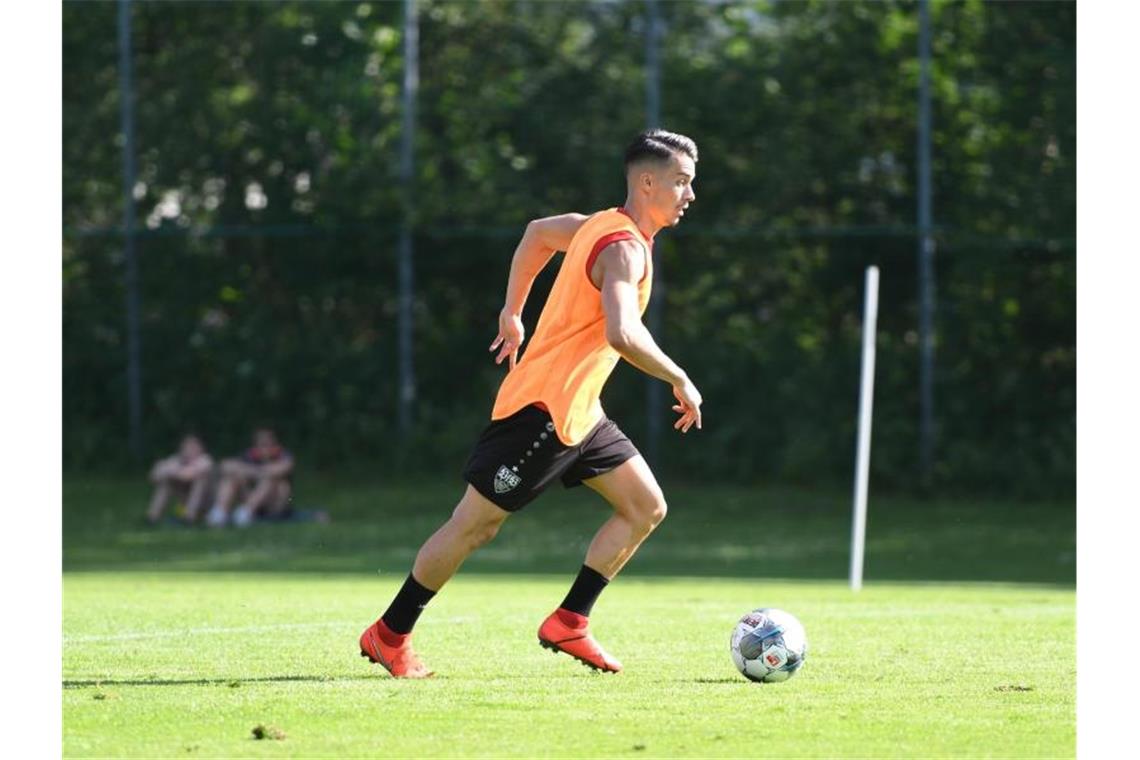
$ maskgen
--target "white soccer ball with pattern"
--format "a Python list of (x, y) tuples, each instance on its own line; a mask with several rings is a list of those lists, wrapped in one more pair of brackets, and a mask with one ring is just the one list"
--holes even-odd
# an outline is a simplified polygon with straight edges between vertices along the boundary
[(785, 611), (772, 608), (761, 608), (744, 615), (734, 629), (730, 641), (730, 654), (737, 669), (748, 679), (757, 682), (771, 683), (788, 680), (803, 666), (808, 648), (805, 630), (797, 618)]

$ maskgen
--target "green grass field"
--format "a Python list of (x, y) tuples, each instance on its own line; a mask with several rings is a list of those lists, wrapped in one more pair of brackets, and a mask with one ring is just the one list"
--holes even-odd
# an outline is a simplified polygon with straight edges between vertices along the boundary
[[(301, 500), (330, 508), (332, 525), (257, 526), (243, 533), (144, 528), (138, 522), (146, 489), (140, 484), (72, 478), (65, 482), (64, 575), (64, 748), (66, 756), (394, 756), (871, 756), (1072, 757), (1075, 752), (1075, 514), (1071, 504), (935, 503), (874, 499), (869, 522), (867, 589), (855, 596), (845, 586), (849, 509), (845, 496), (791, 491), (668, 487), (672, 514), (623, 576), (608, 589), (592, 616), (598, 637), (626, 664), (622, 675), (600, 675), (537, 647), (534, 629), (560, 599), (605, 508), (586, 490), (552, 493), (509, 521), (499, 539), (472, 560), (429, 608), (416, 635), (419, 649), (440, 675), (427, 682), (395, 682), (358, 656), (355, 637), (375, 618), (401, 580), (419, 542), (449, 510), (459, 486), (391, 487), (305, 481)], [(736, 674), (727, 655), (728, 634), (739, 615), (758, 605), (788, 608), (806, 624), (811, 648), (804, 670), (786, 684), (754, 685)], [(257, 725), (280, 730), (284, 738), (253, 739)]]

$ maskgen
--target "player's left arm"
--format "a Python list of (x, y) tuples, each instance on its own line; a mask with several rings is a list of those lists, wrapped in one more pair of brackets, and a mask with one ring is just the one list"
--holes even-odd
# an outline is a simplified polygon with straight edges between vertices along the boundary
[(509, 368), (513, 369), (517, 360), (518, 351), (526, 337), (521, 318), (522, 311), (534, 281), (557, 251), (566, 250), (577, 231), (588, 217), (577, 213), (568, 213), (534, 220), (529, 223), (512, 259), (504, 306), (500, 313), (498, 335), (489, 348), (492, 352), (499, 349), (495, 364), (501, 364), (504, 358), (509, 358)]
[(678, 403), (671, 408), (681, 416), (673, 425), (684, 434), (694, 425), (700, 430), (702, 423), (701, 407), (703, 400), (700, 393), (685, 371), (661, 350), (642, 321), (638, 295), (638, 283), (645, 274), (645, 258), (641, 246), (631, 241), (625, 240), (612, 243), (601, 251), (597, 265), (601, 270), (601, 292), (607, 342), (627, 361), (647, 374), (670, 383)]

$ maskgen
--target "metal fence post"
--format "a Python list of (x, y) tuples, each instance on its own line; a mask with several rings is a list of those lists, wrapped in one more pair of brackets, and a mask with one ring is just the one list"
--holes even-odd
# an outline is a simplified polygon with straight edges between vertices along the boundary
[(919, 334), (920, 359), (919, 390), (920, 412), (919, 429), (920, 478), (923, 484), (928, 484), (932, 474), (935, 436), (933, 379), (934, 371), (934, 349), (935, 272), (933, 262), (935, 251), (935, 243), (932, 231), (931, 146), (931, 94), (930, 90), (931, 42), (929, 0), (919, 0), (919, 40), (920, 78), (919, 84), (917, 157), (918, 169), (918, 210)]
[(126, 372), (128, 400), (128, 438), (130, 451), (137, 460), (142, 457), (141, 402), (141, 374), (140, 305), (138, 264), (136, 251), (134, 186), (136, 181), (131, 38), (131, 0), (119, 0), (118, 19), (119, 83), (121, 126), (124, 138), (123, 151), (123, 236), (125, 253), (126, 327), (127, 363)]
[(399, 292), (398, 331), (399, 405), (398, 421), (401, 435), (406, 438), (411, 433), (416, 392), (413, 346), (413, 315), (414, 273), (412, 229), (414, 222), (414, 157), (415, 109), (418, 86), (418, 25), (416, 0), (404, 0), (404, 55), (401, 150), (399, 169), (399, 176), (402, 198), (402, 216), (398, 247), (398, 282)]
[[(660, 44), (661, 24), (657, 0), (646, 0), (646, 116), (647, 128), (660, 127)], [(661, 381), (652, 377), (647, 377), (646, 408), (646, 458), (652, 465), (659, 465), (660, 442), (662, 427), (663, 389)], [(665, 282), (661, 256), (654, 257), (653, 289), (654, 293), (648, 307), (648, 329), (660, 341), (662, 322), (662, 304), (665, 292)]]

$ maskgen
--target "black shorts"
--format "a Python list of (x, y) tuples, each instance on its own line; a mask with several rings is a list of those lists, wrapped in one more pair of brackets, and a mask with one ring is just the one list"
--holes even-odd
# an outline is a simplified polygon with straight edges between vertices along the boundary
[(551, 416), (538, 406), (529, 405), (509, 417), (494, 421), (482, 432), (463, 471), (463, 478), (485, 497), (506, 511), (517, 511), (534, 499), (557, 477), (568, 488), (580, 485), (582, 481), (609, 472), (640, 453), (612, 420), (604, 418), (576, 446), (567, 446), (558, 439)]

